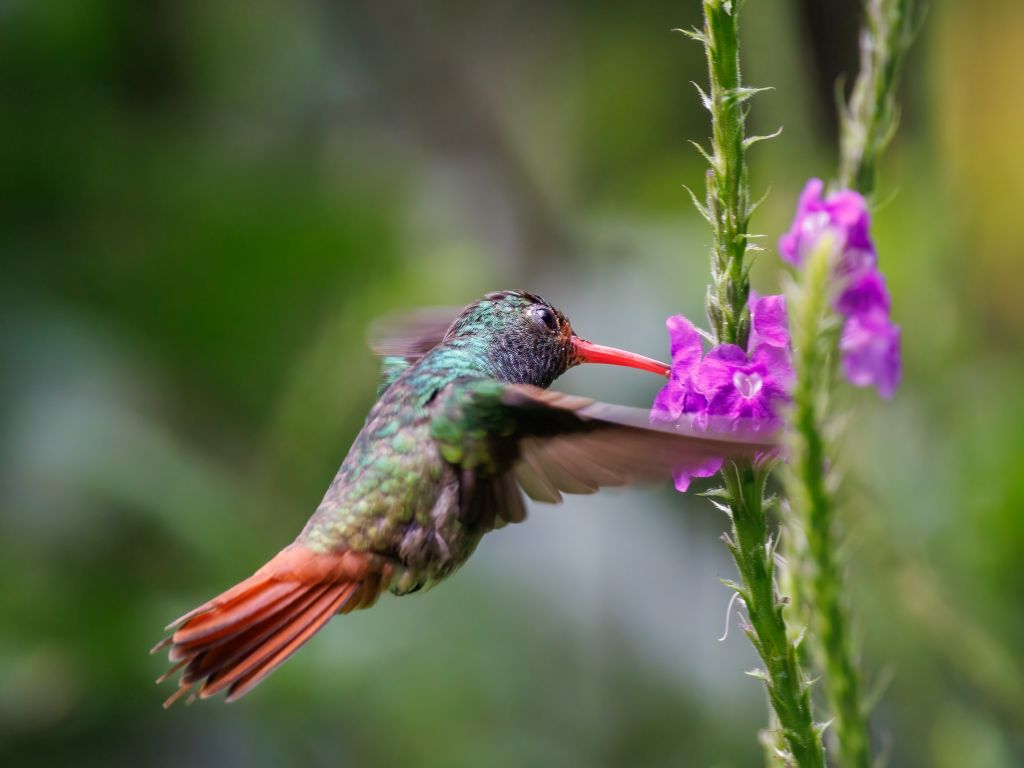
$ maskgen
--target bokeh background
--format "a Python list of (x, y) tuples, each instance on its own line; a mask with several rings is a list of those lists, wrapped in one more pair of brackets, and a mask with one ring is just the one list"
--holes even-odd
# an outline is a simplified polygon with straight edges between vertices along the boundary
[[(730, 592), (717, 581), (734, 571), (718, 538), (727, 522), (703, 500), (663, 490), (610, 492), (533, 510), (528, 523), (492, 535), (465, 569), (444, 587), (337, 621), (243, 702), (160, 709), (169, 689), (152, 686), (166, 662), (146, 654), (168, 620), (248, 574), (295, 535), (331, 478), (373, 399), (377, 366), (364, 344), (366, 326), (380, 314), (422, 305), (460, 305), (493, 288), (526, 287), (564, 308), (583, 336), (666, 358), (665, 315), (702, 316), (709, 234), (681, 186), (702, 187), (703, 164), (687, 142), (709, 133), (692, 81), (706, 80), (700, 48), (668, 30), (699, 23), (699, 2), (442, 2), (7, 0), (0, 5), (0, 760), (4, 765), (751, 766), (762, 760), (756, 737), (767, 710), (760, 684), (742, 673), (757, 663), (740, 631), (719, 642)], [(1024, 6), (1016, 0), (934, 1), (904, 73), (904, 124), (883, 166), (876, 236), (904, 334), (906, 383), (892, 402), (851, 392), (845, 517), (851, 600), (875, 705), (874, 735), (894, 766), (1008, 766), (1024, 764), (1024, 304), (1023, 139)], [(753, 225), (774, 244), (808, 175), (830, 176), (836, 164), (833, 94), (837, 79), (855, 73), (856, 2), (747, 3), (743, 31), (747, 81), (776, 88), (753, 102), (752, 130), (785, 132), (751, 153), (753, 187), (772, 190)], [(564, 378), (562, 389), (643, 407), (659, 382), (635, 371), (583, 369)], [(758, 291), (776, 291), (780, 276), (771, 246), (754, 273)]]

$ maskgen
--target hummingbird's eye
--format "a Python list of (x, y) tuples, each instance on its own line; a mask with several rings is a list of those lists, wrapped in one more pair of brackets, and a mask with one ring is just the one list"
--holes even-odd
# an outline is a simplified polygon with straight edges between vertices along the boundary
[(558, 330), (558, 322), (553, 312), (549, 309), (545, 307), (538, 307), (533, 310), (533, 316), (535, 321), (540, 325), (544, 327), (548, 330), (554, 332)]

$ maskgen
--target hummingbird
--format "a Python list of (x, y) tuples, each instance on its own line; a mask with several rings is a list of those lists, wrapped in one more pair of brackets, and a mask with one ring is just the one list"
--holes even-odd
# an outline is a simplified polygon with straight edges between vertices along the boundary
[(668, 376), (670, 367), (654, 359), (585, 341), (575, 333), (565, 315), (538, 295), (520, 290), (493, 292), (465, 307), (454, 319), (419, 316), (389, 329), (372, 346), (384, 359), (378, 398), (322, 500), (298, 537), (249, 577), (169, 624), (172, 633), (152, 650), (168, 649), (172, 666), (157, 682), (163, 682), (182, 669), (177, 689), (163, 704), (168, 707), (188, 692), (203, 699), (225, 691), (229, 702), (249, 692), (337, 615), (371, 607), (386, 590), (401, 596), (434, 587), (464, 565), (486, 533), (526, 518), (523, 494), (537, 501), (559, 503), (563, 493), (593, 493), (600, 488), (670, 478), (674, 469), (700, 465), (712, 458), (750, 458), (773, 447), (767, 439), (652, 425), (645, 410), (610, 405), (546, 390), (558, 376), (580, 363), (621, 365)]

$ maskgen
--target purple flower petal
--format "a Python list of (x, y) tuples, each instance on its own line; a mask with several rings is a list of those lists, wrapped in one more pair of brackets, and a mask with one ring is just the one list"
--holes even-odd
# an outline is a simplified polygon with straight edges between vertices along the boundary
[(685, 492), (689, 487), (693, 478), (704, 478), (713, 476), (720, 470), (724, 460), (720, 458), (714, 458), (697, 467), (675, 470), (673, 474), (675, 489), (681, 492)]
[(799, 198), (796, 215), (789, 231), (780, 238), (779, 245), (779, 251), (782, 258), (797, 267), (803, 260), (805, 249), (805, 239), (808, 234), (813, 234), (818, 227), (817, 218), (813, 214), (820, 212), (821, 202), (821, 194), (824, 188), (824, 183), (820, 179), (812, 178), (807, 182)]
[(673, 372), (682, 372), (688, 374), (700, 361), (703, 349), (701, 337), (692, 323), (682, 315), (676, 315), (668, 318), (666, 324), (670, 339)]
[(742, 422), (752, 429), (774, 428), (778, 423), (777, 409), (779, 404), (787, 400), (793, 374), (788, 350), (762, 343), (755, 350), (754, 358), (750, 360), (740, 348), (733, 345), (721, 345), (708, 353), (694, 378), (695, 387), (707, 398), (706, 412), (711, 424), (724, 420), (735, 428)]
[(674, 421), (680, 417), (684, 410), (684, 405), (687, 389), (673, 373), (666, 385), (656, 395), (650, 414), (652, 421)]
[(870, 238), (870, 217), (864, 197), (853, 190), (841, 190), (823, 198), (824, 183), (819, 179), (809, 179), (801, 195), (791, 229), (781, 237), (779, 243), (780, 257), (798, 267), (810, 252), (815, 248), (823, 234), (830, 233), (838, 241), (834, 244), (841, 254), (839, 272), (846, 274), (874, 263), (875, 258), (874, 247)]
[(706, 408), (706, 400), (703, 395), (695, 391), (689, 378), (685, 379), (678, 378), (674, 372), (668, 382), (657, 394), (653, 403), (650, 415), (652, 421), (675, 422), (685, 415), (693, 415), (695, 426), (703, 427), (701, 415)]
[(766, 345), (760, 345), (754, 351), (752, 358), (752, 363), (764, 371), (767, 379), (773, 383), (778, 385), (781, 391), (788, 392), (794, 381), (795, 374), (789, 349)]
[(685, 414), (701, 414), (707, 402), (693, 387), (692, 377), (700, 363), (703, 349), (701, 337), (691, 322), (683, 316), (677, 315), (667, 319), (666, 324), (670, 337), (672, 357), (672, 367), (669, 380), (656, 397), (650, 414), (652, 421), (676, 421)]
[(785, 297), (781, 295), (771, 295), (758, 298), (751, 303), (752, 331), (749, 347), (753, 349), (762, 344), (788, 349), (790, 345)]
[(860, 193), (850, 190), (841, 190), (825, 198), (823, 209), (829, 214), (830, 225), (842, 234), (842, 246), (844, 250), (874, 251), (869, 234), (870, 219), (865, 198)]
[(732, 387), (732, 381), (734, 370), (747, 364), (747, 355), (739, 346), (728, 344), (723, 344), (712, 349), (703, 360), (693, 378), (695, 389), (710, 399), (719, 390)]
[(879, 311), (886, 315), (889, 311), (891, 302), (884, 278), (876, 268), (873, 267), (865, 270), (851, 280), (836, 300), (836, 310), (847, 316), (863, 315)]
[(867, 248), (846, 248), (842, 251), (835, 271), (838, 275), (846, 277), (858, 275), (866, 271), (875, 269), (877, 265), (877, 255), (872, 245)]
[(882, 397), (889, 398), (894, 394), (900, 382), (902, 371), (900, 348), (900, 330), (883, 311), (850, 316), (844, 327), (840, 345), (844, 375), (853, 385), (862, 387), (875, 386)]

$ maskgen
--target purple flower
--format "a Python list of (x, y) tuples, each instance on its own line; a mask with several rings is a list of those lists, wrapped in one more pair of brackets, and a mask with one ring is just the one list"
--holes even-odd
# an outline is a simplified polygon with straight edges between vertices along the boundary
[(880, 312), (887, 315), (890, 309), (890, 299), (884, 278), (877, 268), (869, 268), (856, 275), (850, 276), (849, 281), (836, 300), (836, 310), (848, 317), (865, 315), (871, 313)]
[(840, 344), (844, 375), (854, 386), (876, 386), (883, 397), (891, 397), (900, 382), (901, 373), (899, 328), (889, 318), (891, 302), (884, 278), (877, 268), (877, 257), (869, 232), (870, 218), (863, 195), (850, 190), (840, 190), (823, 198), (824, 183), (818, 179), (810, 179), (802, 192), (791, 229), (779, 240), (780, 256), (798, 268), (827, 232), (834, 240), (837, 256), (834, 276), (841, 285), (834, 307), (846, 320)]
[(824, 183), (816, 178), (808, 181), (800, 197), (796, 215), (789, 231), (780, 238), (779, 249), (782, 258), (795, 266), (801, 266), (807, 255), (817, 246), (821, 237), (828, 232), (835, 240), (834, 246), (840, 253), (839, 273), (849, 274), (874, 265), (876, 259), (874, 247), (869, 235), (870, 216), (863, 196), (851, 190), (841, 190), (823, 198)]
[(750, 303), (752, 334), (748, 345), (752, 350), (762, 343), (781, 348), (788, 349), (790, 345), (787, 316), (784, 295), (773, 295), (760, 297), (752, 293)]
[[(777, 428), (780, 424), (777, 407), (789, 399), (788, 391), (793, 378), (785, 304), (782, 296), (767, 296), (751, 300), (752, 328), (749, 355), (736, 345), (719, 345), (702, 358), (702, 344), (700, 335), (691, 323), (682, 316), (670, 317), (666, 324), (671, 338), (673, 363), (669, 381), (656, 397), (651, 414), (652, 420), (675, 422), (684, 421), (700, 429), (714, 428), (763, 430)], [(712, 459), (703, 464), (679, 469), (674, 473), (676, 489), (686, 491), (693, 477), (710, 477), (722, 467), (722, 459)]]
[(720, 345), (707, 354), (695, 378), (695, 386), (707, 401), (707, 413), (709, 417), (723, 417), (734, 425), (739, 423), (748, 424), (755, 430), (776, 428), (781, 424), (776, 409), (790, 398), (788, 392), (793, 380), (793, 371), (787, 350), (767, 344), (759, 344), (749, 356), (736, 345)]
[(704, 478), (714, 476), (722, 467), (724, 460), (720, 458), (713, 458), (698, 466), (682, 469), (678, 469), (673, 472), (674, 486), (678, 492), (684, 492), (688, 490), (693, 478)]
[(894, 394), (900, 382), (902, 371), (900, 349), (900, 328), (889, 319), (887, 311), (876, 311), (853, 315), (848, 318), (844, 327), (840, 343), (844, 375), (853, 385), (862, 387), (875, 386), (882, 397), (889, 398)]
[(700, 334), (689, 320), (679, 314), (667, 319), (666, 324), (670, 337), (672, 360), (672, 364), (669, 381), (656, 396), (651, 414), (652, 419), (667, 421), (677, 421), (685, 414), (692, 414), (695, 420), (699, 420), (706, 407), (706, 400), (692, 386), (692, 376), (701, 361), (702, 353), (702, 343)]

